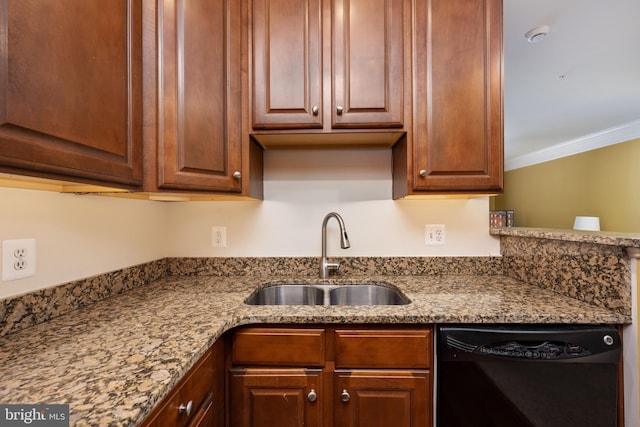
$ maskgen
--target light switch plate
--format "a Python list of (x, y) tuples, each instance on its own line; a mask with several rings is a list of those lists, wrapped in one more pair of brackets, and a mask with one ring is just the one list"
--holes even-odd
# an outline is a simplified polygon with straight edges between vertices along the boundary
[(226, 227), (224, 226), (212, 226), (212, 246), (220, 248), (227, 246)]

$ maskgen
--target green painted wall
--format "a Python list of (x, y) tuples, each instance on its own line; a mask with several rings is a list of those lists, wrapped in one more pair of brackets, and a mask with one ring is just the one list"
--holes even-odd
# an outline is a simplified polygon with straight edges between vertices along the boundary
[(515, 213), (515, 226), (530, 227), (572, 229), (575, 215), (600, 216), (601, 231), (640, 232), (640, 138), (630, 141), (511, 171), (505, 172), (505, 190), (503, 195), (492, 198), (491, 209), (513, 209)]

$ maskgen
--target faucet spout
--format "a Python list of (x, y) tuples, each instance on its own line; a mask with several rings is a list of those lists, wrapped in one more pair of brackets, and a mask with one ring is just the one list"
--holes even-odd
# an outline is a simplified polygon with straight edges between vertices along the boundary
[(331, 212), (325, 216), (322, 225), (322, 247), (320, 267), (320, 278), (325, 279), (329, 277), (329, 270), (336, 270), (340, 267), (338, 263), (330, 263), (327, 261), (326, 250), (326, 230), (328, 221), (332, 218), (336, 219), (339, 225), (340, 233), (340, 245), (342, 249), (349, 249), (350, 244), (343, 219), (337, 212)]

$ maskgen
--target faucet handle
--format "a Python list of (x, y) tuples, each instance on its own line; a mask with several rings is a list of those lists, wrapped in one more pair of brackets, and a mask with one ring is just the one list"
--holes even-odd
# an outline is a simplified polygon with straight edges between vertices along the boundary
[(339, 263), (331, 263), (327, 262), (326, 257), (321, 258), (320, 267), (320, 278), (323, 279), (328, 279), (329, 277), (329, 272), (333, 270), (334, 271), (339, 269)]
[(326, 263), (325, 265), (327, 270), (338, 270), (340, 266), (340, 264), (338, 263)]

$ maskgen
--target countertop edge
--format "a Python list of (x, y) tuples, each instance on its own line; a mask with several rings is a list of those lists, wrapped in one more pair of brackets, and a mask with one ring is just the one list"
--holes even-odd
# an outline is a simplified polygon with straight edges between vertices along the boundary
[(620, 246), (632, 248), (640, 248), (640, 233), (632, 233), (601, 231), (588, 231), (538, 228), (516, 227), (492, 227), (489, 231), (491, 235), (536, 238), (572, 242), (589, 243), (614, 246)]

